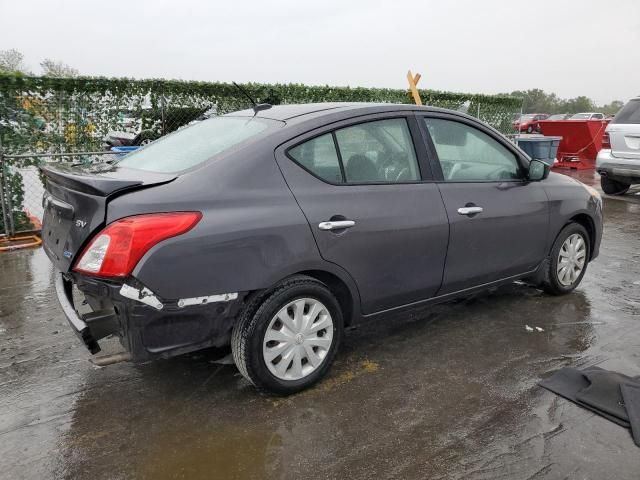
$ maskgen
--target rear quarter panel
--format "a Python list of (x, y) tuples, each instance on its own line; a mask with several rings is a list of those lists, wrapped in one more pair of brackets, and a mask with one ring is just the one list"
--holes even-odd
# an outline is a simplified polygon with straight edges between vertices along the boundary
[(107, 223), (129, 215), (166, 211), (200, 211), (204, 216), (193, 230), (181, 236), (163, 241), (148, 252), (134, 269), (133, 275), (162, 298), (174, 299), (262, 289), (270, 287), (286, 276), (302, 271), (319, 269), (333, 273), (345, 281), (354, 294), (355, 287), (346, 273), (321, 258), (306, 219), (287, 186), (275, 161), (272, 146), (261, 143), (215, 161), (168, 184), (124, 195), (109, 203), (107, 213)]

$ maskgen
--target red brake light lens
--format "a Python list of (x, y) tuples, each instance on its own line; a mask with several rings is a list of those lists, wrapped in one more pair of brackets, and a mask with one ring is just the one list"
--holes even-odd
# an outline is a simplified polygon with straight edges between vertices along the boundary
[(602, 149), (611, 149), (611, 146), (609, 133), (605, 132), (603, 135), (602, 142), (602, 146), (601, 144)]
[(83, 251), (72, 270), (93, 276), (110, 277), (124, 277), (130, 274), (144, 254), (157, 244), (169, 238), (184, 234), (190, 230), (198, 223), (202, 216), (201, 212), (172, 212), (137, 215), (120, 219), (106, 226), (90, 243)]

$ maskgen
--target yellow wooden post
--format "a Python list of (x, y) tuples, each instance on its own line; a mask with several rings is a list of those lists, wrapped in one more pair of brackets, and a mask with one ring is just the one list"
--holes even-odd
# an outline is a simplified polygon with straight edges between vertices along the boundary
[(418, 73), (414, 76), (410, 70), (407, 72), (407, 77), (412, 95), (416, 105), (422, 105), (422, 101), (417, 88), (417, 84), (421, 77), (421, 74)]

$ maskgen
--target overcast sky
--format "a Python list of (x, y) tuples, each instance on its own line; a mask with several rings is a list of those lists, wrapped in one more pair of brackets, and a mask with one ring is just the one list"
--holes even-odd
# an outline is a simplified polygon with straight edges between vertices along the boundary
[(599, 103), (640, 95), (640, 0), (563, 0), (450, 0), (388, 1), (366, 0), (227, 0), (110, 0), (104, 3), (90, 0), (0, 0), (0, 49), (16, 48), (24, 54), (29, 69), (39, 73), (39, 62), (46, 57), (64, 61), (87, 75), (175, 78), (214, 81), (293, 82), (319, 84), (405, 88), (407, 68), (424, 75), (419, 87), (489, 94), (538, 87), (566, 98), (585, 94)]

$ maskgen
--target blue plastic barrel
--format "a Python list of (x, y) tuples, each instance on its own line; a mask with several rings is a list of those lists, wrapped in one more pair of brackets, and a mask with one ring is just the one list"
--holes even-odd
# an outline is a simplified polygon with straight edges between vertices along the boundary
[(116, 153), (125, 154), (132, 152), (141, 147), (138, 146), (118, 146), (114, 147), (111, 147), (111, 151)]
[(531, 158), (543, 161), (553, 166), (554, 161), (556, 158), (559, 145), (563, 137), (541, 136), (522, 136), (520, 135), (516, 137), (516, 141), (519, 147), (528, 154)]

